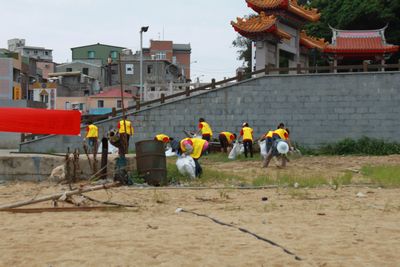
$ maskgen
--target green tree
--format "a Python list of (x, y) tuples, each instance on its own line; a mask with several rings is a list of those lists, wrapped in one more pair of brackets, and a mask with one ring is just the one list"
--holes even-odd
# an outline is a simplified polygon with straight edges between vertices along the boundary
[(245, 68), (245, 73), (251, 73), (252, 71), (252, 45), (252, 41), (251, 40), (240, 35), (238, 35), (236, 39), (232, 42), (232, 45), (238, 49), (237, 53), (238, 55), (237, 59), (243, 61), (243, 65)]

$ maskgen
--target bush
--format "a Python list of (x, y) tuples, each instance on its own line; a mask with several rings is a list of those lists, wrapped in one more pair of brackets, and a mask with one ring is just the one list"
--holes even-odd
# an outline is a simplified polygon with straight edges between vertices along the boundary
[(400, 144), (395, 142), (385, 142), (384, 140), (366, 137), (363, 137), (358, 140), (354, 140), (349, 138), (344, 139), (338, 142), (331, 144), (327, 144), (320, 147), (316, 149), (312, 149), (305, 147), (297, 146), (301, 151), (305, 155), (383, 155), (400, 154)]

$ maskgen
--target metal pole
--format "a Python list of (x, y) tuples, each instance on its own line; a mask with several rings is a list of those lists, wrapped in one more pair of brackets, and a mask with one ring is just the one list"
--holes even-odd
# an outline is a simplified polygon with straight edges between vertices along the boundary
[(140, 87), (141, 101), (144, 102), (144, 96), (143, 79), (143, 51), (142, 38), (143, 32), (141, 29), (140, 34)]

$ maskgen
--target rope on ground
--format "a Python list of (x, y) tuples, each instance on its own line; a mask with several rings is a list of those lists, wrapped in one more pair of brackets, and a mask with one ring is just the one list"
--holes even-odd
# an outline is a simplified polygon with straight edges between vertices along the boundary
[(201, 217), (205, 217), (209, 219), (218, 224), (236, 229), (244, 233), (250, 234), (258, 239), (263, 241), (273, 246), (280, 248), (286, 253), (290, 255), (294, 256), (295, 260), (301, 261), (302, 259), (298, 256), (284, 247), (273, 241), (269, 239), (260, 236), (256, 234), (251, 232), (245, 228), (237, 227), (231, 224), (223, 222), (204, 214), (196, 213), (198, 212), (188, 211), (183, 209), (179, 209), (176, 211), (181, 212), (183, 212), (195, 215)]

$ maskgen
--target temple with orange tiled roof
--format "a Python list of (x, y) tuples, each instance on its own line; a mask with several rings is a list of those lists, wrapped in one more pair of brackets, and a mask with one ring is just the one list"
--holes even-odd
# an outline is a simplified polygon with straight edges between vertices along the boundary
[(302, 29), (304, 25), (309, 22), (315, 22), (319, 20), (320, 15), (316, 9), (308, 9), (298, 4), (296, 0), (246, 0), (248, 6), (259, 14), (246, 19), (237, 17), (237, 21), (232, 21), (231, 24), (235, 30), (241, 35), (253, 41), (255, 49), (255, 61), (254, 68), (257, 70), (263, 69), (267, 65), (273, 67), (296, 67), (298, 64), (304, 67), (308, 67), (309, 61), (309, 49), (316, 49), (323, 50), (328, 45), (323, 39), (319, 39), (308, 36)]
[(262, 69), (266, 66), (279, 68), (286, 67), (294, 67), (298, 66), (305, 67), (309, 67), (309, 60), (310, 50), (318, 50), (330, 59), (335, 66), (349, 59), (368, 60), (383, 64), (390, 56), (399, 51), (399, 46), (386, 43), (385, 34), (385, 28), (374, 30), (339, 30), (331, 27), (333, 35), (331, 44), (322, 39), (309, 36), (302, 29), (305, 23), (315, 22), (320, 19), (320, 13), (315, 9), (310, 9), (298, 4), (296, 0), (245, 0), (248, 6), (259, 14), (246, 19), (238, 18), (236, 22), (230, 22), (234, 29), (241, 35), (252, 40), (255, 48), (255, 63), (253, 67), (256, 71)]
[(395, 53), (399, 51), (399, 46), (386, 43), (385, 32), (386, 27), (374, 30), (339, 30), (331, 27), (332, 33), (332, 43), (326, 46), (323, 50), (324, 54), (328, 55), (332, 59), (335, 66), (337, 67), (338, 61), (349, 59), (370, 60), (384, 64), (385, 60)]

